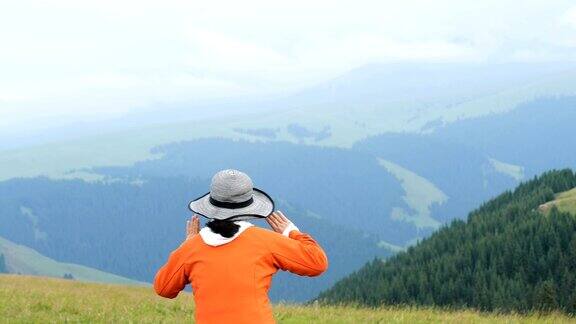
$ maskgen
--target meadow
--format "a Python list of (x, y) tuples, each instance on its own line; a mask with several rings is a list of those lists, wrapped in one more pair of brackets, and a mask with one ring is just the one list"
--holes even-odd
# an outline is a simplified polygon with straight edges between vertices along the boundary
[(563, 192), (556, 195), (554, 200), (546, 203), (540, 206), (539, 209), (547, 215), (553, 207), (557, 207), (559, 211), (563, 212), (567, 212), (576, 215), (576, 188), (573, 189)]
[[(156, 296), (151, 288), (147, 287), (86, 283), (68, 280), (40, 277), (32, 277), (16, 275), (0, 275), (0, 323), (46, 323), (50, 322), (113, 323), (170, 323), (193, 322), (194, 305), (190, 294), (182, 294), (174, 300), (168, 300)], [(278, 304), (274, 306), (275, 317), (279, 323), (576, 323), (576, 319), (558, 313), (521, 315), (513, 314), (481, 313), (471, 310), (446, 310), (427, 308), (398, 307), (366, 308), (347, 306), (330, 306)]]

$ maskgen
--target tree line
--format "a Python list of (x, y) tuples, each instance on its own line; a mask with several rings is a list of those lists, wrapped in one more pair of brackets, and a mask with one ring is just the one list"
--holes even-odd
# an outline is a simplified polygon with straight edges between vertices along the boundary
[(505, 192), (469, 214), (467, 221), (457, 220), (416, 245), (384, 262), (377, 258), (338, 283), (331, 289), (321, 294), (318, 298), (323, 303), (356, 303), (373, 306), (402, 304), (465, 308), (470, 307), (485, 311), (516, 311), (520, 312), (558, 310), (576, 314), (576, 216), (553, 209), (546, 216), (538, 211), (538, 205), (554, 199), (555, 194), (576, 187), (576, 175), (570, 170), (548, 172), (539, 177), (520, 185), (516, 190)]

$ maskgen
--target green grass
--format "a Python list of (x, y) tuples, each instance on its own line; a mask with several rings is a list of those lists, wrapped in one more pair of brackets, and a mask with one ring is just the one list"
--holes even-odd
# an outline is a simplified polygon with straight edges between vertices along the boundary
[(4, 255), (5, 260), (8, 272), (33, 275), (37, 275), (62, 278), (66, 274), (70, 274), (76, 279), (81, 281), (127, 284), (132, 284), (145, 285), (143, 283), (88, 267), (75, 264), (58, 262), (41, 254), (30, 248), (16, 244), (0, 237), (0, 254)]
[(568, 212), (576, 215), (576, 188), (573, 189), (559, 194), (558, 194), (555, 200), (555, 204), (560, 211)]
[[(93, 284), (55, 279), (9, 275), (0, 275), (0, 322), (19, 323), (71, 322), (98, 323), (178, 323), (193, 320), (194, 306), (191, 294), (182, 294), (174, 300), (163, 299), (155, 295), (151, 288), (132, 286)], [(278, 323), (459, 323), (574, 323), (574, 319), (558, 313), (544, 315), (492, 314), (484, 314), (474, 311), (450, 311), (435, 309), (400, 307), (379, 308), (375, 309), (340, 306), (306, 306), (281, 304), (274, 306), (274, 312)]]
[(545, 213), (549, 212), (550, 208), (554, 206), (560, 211), (570, 213), (576, 215), (576, 188), (570, 190), (556, 195), (554, 200), (541, 205), (539, 208), (539, 210)]
[(419, 228), (431, 228), (435, 229), (440, 227), (441, 223), (432, 217), (430, 209), (433, 204), (442, 204), (448, 200), (448, 197), (438, 188), (432, 183), (426, 179), (399, 165), (383, 159), (378, 159), (379, 164), (382, 166), (395, 177), (397, 178), (405, 192), (403, 199), (413, 212), (411, 213), (402, 208), (396, 207), (393, 211), (392, 217), (396, 219), (401, 219), (414, 224)]

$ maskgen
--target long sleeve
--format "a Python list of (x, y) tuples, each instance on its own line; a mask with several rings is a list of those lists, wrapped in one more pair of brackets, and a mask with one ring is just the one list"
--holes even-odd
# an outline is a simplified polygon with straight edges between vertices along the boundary
[(177, 249), (171, 253), (167, 262), (156, 274), (154, 282), (154, 288), (157, 294), (163, 297), (170, 298), (174, 298), (184, 289), (187, 284), (189, 284), (188, 267), (185, 263), (184, 257), (186, 246), (186, 242)]
[(269, 247), (274, 259), (275, 265), (279, 268), (299, 275), (308, 276), (317, 276), (323, 273), (328, 267), (328, 262), (326, 254), (316, 241), (309, 235), (295, 230), (291, 230), (288, 237), (280, 235), (275, 235), (271, 246)]

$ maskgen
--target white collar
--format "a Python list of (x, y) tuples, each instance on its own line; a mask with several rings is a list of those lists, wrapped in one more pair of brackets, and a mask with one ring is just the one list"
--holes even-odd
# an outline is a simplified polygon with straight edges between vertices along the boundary
[(235, 221), (234, 223), (240, 226), (238, 230), (232, 237), (228, 238), (224, 237), (221, 235), (213, 232), (210, 228), (206, 227), (202, 228), (199, 233), (202, 239), (207, 245), (214, 246), (218, 246), (226, 244), (230, 242), (236, 238), (244, 231), (250, 227), (254, 225), (246, 221)]

